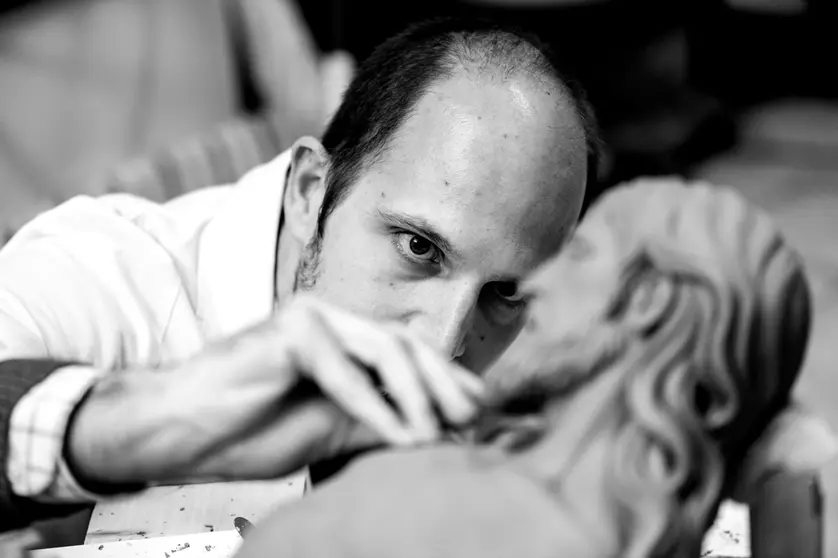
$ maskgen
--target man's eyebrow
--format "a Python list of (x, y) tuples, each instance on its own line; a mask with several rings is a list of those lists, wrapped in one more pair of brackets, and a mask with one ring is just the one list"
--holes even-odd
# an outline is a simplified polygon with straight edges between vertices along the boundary
[(435, 227), (425, 219), (421, 217), (409, 215), (404, 213), (378, 208), (377, 213), (380, 219), (396, 227), (417, 233), (416, 234), (425, 238), (431, 242), (444, 252), (454, 258), (462, 259), (461, 254), (454, 247), (450, 241)]

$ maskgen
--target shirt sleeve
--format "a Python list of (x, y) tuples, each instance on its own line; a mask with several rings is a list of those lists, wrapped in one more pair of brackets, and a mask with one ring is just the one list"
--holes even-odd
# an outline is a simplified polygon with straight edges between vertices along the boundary
[(13, 492), (18, 496), (45, 503), (81, 503), (95, 501), (101, 497), (83, 489), (73, 476), (63, 456), (64, 441), (69, 419), (73, 410), (103, 373), (95, 368), (83, 366), (67, 366), (56, 371), (29, 391), (17, 404), (12, 411), (9, 428), (9, 450), (7, 462), (7, 475)]
[[(37, 218), (21, 230), (0, 252), (0, 377), (0, 504), (0, 515), (18, 514), (30, 509), (33, 517), (49, 516), (55, 504), (88, 502), (101, 498), (81, 488), (63, 458), (66, 430), (74, 409), (102, 375), (131, 365), (156, 366), (162, 357), (161, 341), (181, 284), (172, 256), (138, 222), (152, 218), (141, 215), (146, 203), (138, 201), (130, 219), (110, 208), (109, 204), (85, 197), (72, 200)], [(4, 387), (5, 379), (14, 384)]]

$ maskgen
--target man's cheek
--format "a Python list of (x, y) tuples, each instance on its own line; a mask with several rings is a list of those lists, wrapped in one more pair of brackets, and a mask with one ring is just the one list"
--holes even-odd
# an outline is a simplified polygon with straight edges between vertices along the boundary
[(484, 323), (478, 324), (469, 345), (468, 350), (461, 363), (475, 373), (484, 374), (491, 366), (499, 361), (513, 344), (521, 329), (521, 325), (518, 323), (501, 327)]
[(404, 284), (396, 280), (381, 267), (380, 262), (356, 260), (345, 261), (328, 280), (330, 287), (329, 297), (332, 302), (362, 315), (379, 320), (396, 320), (402, 314), (405, 304), (410, 298), (410, 294), (405, 291)]
[(378, 320), (407, 323), (410, 317), (421, 312), (426, 307), (422, 303), (420, 294), (416, 292), (415, 285), (394, 278), (385, 273), (370, 280), (370, 288), (368, 294), (370, 298), (369, 305), (374, 318)]

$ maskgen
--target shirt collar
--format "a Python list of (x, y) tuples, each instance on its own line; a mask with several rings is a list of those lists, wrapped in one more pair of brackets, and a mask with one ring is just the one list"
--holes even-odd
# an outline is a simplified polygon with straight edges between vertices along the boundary
[(235, 185), (226, 203), (206, 226), (201, 236), (198, 265), (198, 312), (204, 324), (205, 331), (210, 339), (227, 337), (243, 329), (265, 320), (271, 315), (275, 296), (275, 271), (279, 228), (285, 182), (290, 163), (290, 149), (268, 163), (251, 170)]

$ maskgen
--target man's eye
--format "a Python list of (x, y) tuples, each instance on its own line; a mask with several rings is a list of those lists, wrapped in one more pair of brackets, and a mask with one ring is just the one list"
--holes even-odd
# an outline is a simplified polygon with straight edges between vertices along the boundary
[(523, 302), (525, 298), (524, 294), (521, 290), (516, 282), (507, 281), (495, 283), (494, 288), (496, 295), (506, 301), (512, 303), (516, 303)]
[(433, 243), (421, 236), (410, 233), (399, 233), (396, 237), (396, 246), (399, 251), (404, 257), (413, 262), (432, 263), (439, 263), (441, 256), (439, 249)]

